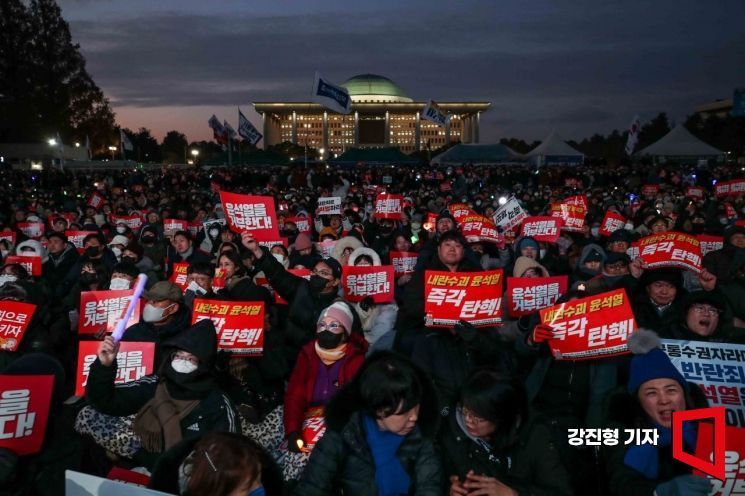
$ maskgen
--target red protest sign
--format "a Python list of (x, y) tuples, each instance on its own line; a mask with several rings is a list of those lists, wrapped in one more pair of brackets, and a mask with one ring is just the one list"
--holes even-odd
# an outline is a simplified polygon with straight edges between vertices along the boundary
[(589, 208), (589, 203), (586, 195), (574, 195), (564, 199), (563, 203), (569, 205), (578, 206), (582, 207), (586, 212)]
[(188, 276), (188, 269), (190, 263), (186, 262), (173, 263), (173, 272), (169, 278), (169, 281), (179, 286), (183, 292), (189, 284), (187, 280)]
[(579, 205), (572, 205), (564, 203), (559, 204), (552, 204), (550, 210), (551, 216), (563, 219), (563, 225), (562, 229), (573, 232), (582, 232), (585, 223), (586, 209)]
[(377, 196), (375, 204), (375, 210), (374, 217), (380, 219), (384, 219), (401, 220), (403, 217), (403, 195), (389, 194), (384, 193)]
[[(713, 425), (708, 422), (697, 422), (698, 428), (695, 458), (704, 461), (708, 464), (713, 464), (720, 459), (720, 454), (715, 455), (714, 450), (715, 428), (724, 428), (724, 476), (722, 480), (708, 476), (712, 486), (709, 495), (716, 496), (732, 496), (745, 493), (745, 428), (728, 425)], [(694, 470), (693, 474), (707, 477), (705, 473), (699, 470)]]
[(27, 303), (7, 300), (0, 302), (0, 350), (16, 352), (36, 309), (36, 305)]
[(725, 213), (728, 219), (737, 219), (737, 213), (736, 211), (730, 202), (725, 202), (724, 205), (725, 209)]
[(96, 234), (92, 231), (68, 231), (70, 230), (64, 232), (69, 242), (73, 244), (79, 253), (84, 253), (83, 241), (85, 237), (91, 234)]
[(26, 236), (30, 238), (37, 239), (43, 235), (45, 228), (43, 222), (21, 222), (17, 224), (18, 230), (22, 232)]
[(91, 207), (97, 210), (104, 204), (105, 200), (103, 196), (96, 192), (95, 192), (88, 198), (87, 206)]
[(723, 197), (729, 195), (731, 182), (729, 181), (722, 181), (716, 183), (715, 188), (715, 195), (718, 197)]
[(5, 240), (11, 244), (11, 245), (15, 246), (16, 242), (17, 234), (13, 231), (4, 231), (0, 232), (0, 240)]
[[(463, 218), (476, 214), (467, 204), (463, 203), (455, 203), (447, 207), (449, 211), (458, 224)], [(436, 221), (437, 214), (429, 214), (434, 216)]]
[(704, 198), (705, 192), (704, 188), (699, 186), (691, 186), (686, 189), (685, 196), (688, 198), (696, 200), (701, 200)]
[(5, 448), (20, 456), (36, 453), (40, 451), (44, 440), (53, 389), (54, 377), (50, 375), (0, 375), (0, 412), (2, 420), (0, 424), (0, 447)]
[(487, 326), (501, 323), (502, 282), (503, 274), (502, 269), (492, 271), (455, 273), (447, 271), (425, 271), (425, 326), (430, 327), (450, 327), (462, 320), (469, 322), (475, 326)]
[(405, 252), (391, 251), (389, 253), (389, 257), (394, 270), (394, 277), (397, 278), (405, 274), (413, 273), (419, 255), (415, 252)]
[(697, 238), (700, 244), (701, 252), (702, 256), (705, 256), (709, 252), (718, 250), (723, 248), (723, 236), (702, 235), (698, 235)]
[(636, 323), (624, 289), (612, 291), (574, 300), (547, 308), (540, 311), (541, 322), (552, 327), (555, 336), (548, 343), (554, 358), (558, 360), (580, 360), (619, 355), (628, 353), (627, 342), (628, 338), (636, 329)]
[(23, 256), (8, 256), (4, 262), (5, 265), (14, 264), (18, 264), (24, 267), (27, 272), (33, 276), (42, 276), (42, 261), (40, 256), (29, 256), (25, 255)]
[(264, 339), (264, 302), (228, 302), (217, 300), (195, 299), (192, 314), (192, 324), (204, 319), (212, 319), (218, 334), (218, 348), (242, 355), (262, 355)]
[(342, 282), (346, 299), (351, 302), (358, 302), (367, 297), (372, 297), (375, 303), (390, 303), (393, 299), (393, 291), (394, 271), (393, 266), (343, 266)]
[(220, 196), (228, 225), (231, 230), (238, 233), (247, 232), (254, 234), (261, 233), (266, 235), (279, 237), (278, 228), (273, 198), (268, 196), (255, 196), (238, 194), (221, 191)]
[(560, 235), (560, 231), (563, 225), (563, 221), (560, 217), (538, 216), (526, 218), (522, 224), (521, 237), (533, 237), (536, 241), (550, 243), (555, 243)]
[(226, 273), (224, 269), (216, 268), (214, 274), (212, 281), (212, 288), (214, 292), (216, 292), (226, 287)]
[(305, 447), (309, 451), (311, 451), (324, 435), (326, 429), (324, 413), (324, 408), (321, 406), (310, 408), (305, 414), (303, 424), (302, 422), (303, 439), (305, 442)]
[(728, 194), (730, 195), (737, 196), (745, 193), (745, 179), (736, 179), (728, 182), (729, 186), (729, 190)]
[(600, 227), (599, 233), (603, 236), (609, 237), (615, 230), (623, 229), (626, 222), (626, 219), (622, 215), (610, 210), (606, 211), (606, 212)]
[(189, 222), (185, 220), (177, 219), (163, 219), (163, 226), (164, 232), (168, 235), (172, 235), (179, 231), (187, 231), (189, 227)]
[(554, 277), (507, 277), (507, 299), (509, 315), (514, 318), (533, 313), (538, 310), (552, 306), (567, 291), (568, 283), (568, 276), (558, 276)]
[(202, 223), (198, 222), (199, 221), (196, 221), (188, 223), (187, 229), (190, 234), (194, 237), (196, 237), (199, 232), (202, 228)]
[(699, 240), (694, 236), (678, 232), (668, 232), (660, 234), (651, 235), (641, 239), (635, 243), (639, 248), (639, 255), (642, 260), (643, 267), (651, 269), (662, 267), (674, 267), (692, 270), (697, 273), (701, 271), (702, 254)]
[[(81, 293), (79, 312), (80, 317), (78, 329), (79, 334), (94, 334), (104, 329), (109, 333), (113, 331), (118, 321), (123, 318), (130, 301), (134, 294), (134, 290), (110, 290), (106, 291), (89, 291)], [(136, 305), (132, 314), (125, 327), (129, 327), (140, 321), (140, 305)]]
[(299, 233), (308, 233), (312, 232), (313, 226), (313, 221), (311, 217), (290, 217), (285, 219), (285, 223), (290, 222), (294, 223)]
[[(155, 342), (132, 342), (122, 341), (116, 357), (117, 371), (115, 384), (123, 384), (137, 380), (147, 375), (154, 373)], [(96, 360), (99, 341), (80, 341), (79, 345), (77, 367), (75, 396), (84, 396), (91, 365)]]
[(647, 184), (642, 186), (642, 195), (646, 197), (652, 197), (656, 196), (659, 192), (660, 188), (660, 186), (655, 184)]
[(148, 487), (151, 477), (147, 475), (120, 467), (114, 466), (109, 472), (106, 477), (106, 479), (125, 483), (132, 486), (138, 486), (144, 488)]
[(280, 237), (279, 235), (270, 235), (263, 232), (256, 232), (254, 238), (258, 243), (259, 245), (270, 249), (277, 245), (281, 245), (288, 249), (288, 239), (284, 237)]
[(133, 231), (137, 231), (141, 228), (143, 224), (143, 220), (141, 216), (137, 215), (132, 215), (120, 216), (110, 215), (109, 220), (111, 224), (115, 225), (122, 224), (128, 227)]
[[(270, 284), (266, 277), (256, 277), (255, 281), (257, 285), (265, 287), (275, 298), (275, 303), (280, 304), (286, 305), (289, 303), (281, 297), (274, 289)], [(303, 278), (309, 280), (312, 274), (311, 270), (307, 269), (288, 269), (287, 272)]]
[(480, 242), (488, 242), (498, 244), (504, 241), (504, 236), (498, 232), (495, 224), (487, 217), (476, 214), (462, 217), (459, 223), (463, 235), (469, 243)]
[(318, 200), (318, 207), (316, 211), (316, 215), (341, 215), (341, 197), (320, 197)]

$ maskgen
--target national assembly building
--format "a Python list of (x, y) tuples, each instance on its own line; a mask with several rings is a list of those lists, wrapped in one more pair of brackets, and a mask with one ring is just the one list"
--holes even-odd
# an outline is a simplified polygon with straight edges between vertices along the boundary
[(435, 101), (439, 107), (451, 116), (450, 124), (444, 127), (419, 117), (427, 102), (416, 102), (391, 80), (378, 75), (365, 74), (353, 77), (340, 85), (347, 89), (352, 101), (352, 113), (344, 115), (333, 112), (317, 103), (305, 102), (253, 102), (254, 109), (263, 117), (263, 131), (265, 147), (285, 142), (320, 149), (325, 157), (334, 157), (351, 148), (396, 147), (405, 153), (428, 149), (434, 150), (448, 143), (479, 143), (479, 128), (480, 114), (490, 108), (490, 102), (469, 101), (455, 102)]

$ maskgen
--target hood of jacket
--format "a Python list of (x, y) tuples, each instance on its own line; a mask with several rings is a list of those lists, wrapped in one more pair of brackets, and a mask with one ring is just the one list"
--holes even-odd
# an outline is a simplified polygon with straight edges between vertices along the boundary
[(372, 258), (373, 266), (381, 266), (381, 260), (379, 255), (377, 252), (370, 248), (360, 246), (360, 247), (355, 249), (350, 255), (348, 263), (350, 266), (354, 265), (359, 257), (366, 255)]
[(181, 350), (186, 351), (194, 355), (199, 359), (200, 363), (211, 369), (214, 364), (217, 353), (217, 333), (213, 322), (209, 319), (204, 319), (197, 322), (192, 326), (184, 331), (165, 341), (161, 346), (174, 350)]
[(357, 238), (353, 236), (345, 236), (338, 240), (335, 245), (332, 253), (332, 257), (341, 263), (341, 256), (344, 251), (348, 248), (355, 250), (363, 246), (362, 242)]
[(527, 270), (533, 268), (537, 269), (541, 273), (541, 277), (548, 277), (549, 275), (548, 270), (535, 260), (529, 257), (520, 256), (516, 259), (513, 270), (512, 277), (522, 277), (522, 274)]

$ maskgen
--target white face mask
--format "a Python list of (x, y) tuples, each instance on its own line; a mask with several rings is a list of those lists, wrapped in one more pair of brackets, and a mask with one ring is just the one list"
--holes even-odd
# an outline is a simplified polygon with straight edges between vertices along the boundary
[(539, 259), (543, 259), (546, 255), (547, 250), (545, 249), (540, 249), (539, 252)]
[(272, 254), (276, 260), (282, 264), (284, 264), (285, 260), (285, 256), (281, 253), (274, 253)]
[(188, 285), (186, 289), (191, 291), (198, 295), (202, 295), (206, 294), (206, 290), (199, 285), (196, 281), (191, 281), (189, 285)]
[(130, 289), (130, 281), (124, 278), (112, 278), (109, 285), (109, 290), (125, 290)]
[(421, 223), (417, 222), (412, 222), (411, 225), (412, 230), (417, 231), (421, 229)]
[(119, 234), (124, 234), (126, 231), (126, 226), (116, 226), (116, 232)]
[(174, 358), (171, 363), (173, 370), (179, 373), (188, 374), (197, 370), (198, 366), (190, 361), (188, 360), (178, 358)]
[(3, 259), (7, 257), (9, 253), (9, 251), (7, 250), (0, 250), (0, 256), (1, 254)]
[(594, 237), (598, 237), (599, 233), (599, 227), (591, 227), (590, 232), (591, 230), (591, 235)]
[(634, 225), (630, 223), (626, 223), (628, 224), (625, 224), (624, 228), (627, 230), (633, 231), (634, 227)]
[(165, 311), (173, 305), (163, 308), (156, 307), (150, 303), (145, 305), (142, 314), (142, 320), (151, 323), (158, 322), (164, 319), (164, 315)]
[(215, 238), (219, 235), (220, 231), (216, 229), (210, 229), (209, 232), (210, 237)]
[(0, 286), (4, 285), (6, 283), (13, 283), (17, 281), (17, 277), (13, 275), (7, 274), (4, 274), (0, 275)]
[(117, 259), (120, 259), (122, 254), (122, 249), (121, 249), (117, 247), (112, 247), (111, 250), (113, 252)]

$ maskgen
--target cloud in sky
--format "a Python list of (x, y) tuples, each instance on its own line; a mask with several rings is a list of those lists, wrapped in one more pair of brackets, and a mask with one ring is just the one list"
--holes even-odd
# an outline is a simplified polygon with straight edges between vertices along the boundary
[(699, 103), (731, 96), (734, 87), (745, 85), (745, 2), (725, 0), (712, 4), (693, 0), (615, 3), (580, 1), (563, 2), (387, 1), (361, 6), (345, 1), (257, 2), (180, 0), (144, 1), (62, 0), (63, 13), (70, 23), (74, 39), (81, 45), (91, 74), (111, 100), (121, 124), (130, 127), (150, 126), (158, 136), (173, 128), (185, 131), (191, 140), (210, 137), (206, 121), (212, 113), (235, 122), (238, 104), (247, 111), (252, 100), (308, 100), (315, 69), (338, 83), (358, 73), (377, 73), (392, 78), (416, 100), (491, 100), (493, 108), (482, 117), (482, 143), (508, 136), (539, 140), (553, 128), (569, 139), (625, 127), (636, 112), (646, 119), (663, 110), (680, 120)]

